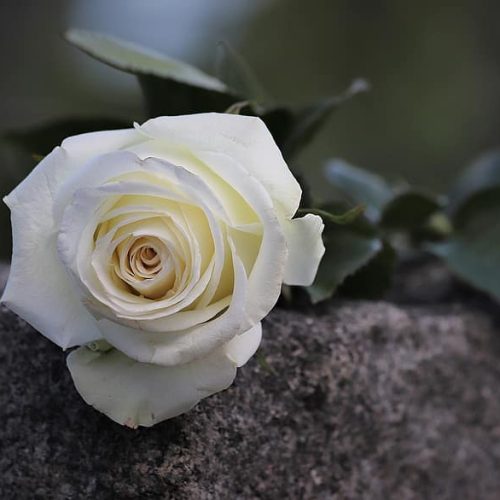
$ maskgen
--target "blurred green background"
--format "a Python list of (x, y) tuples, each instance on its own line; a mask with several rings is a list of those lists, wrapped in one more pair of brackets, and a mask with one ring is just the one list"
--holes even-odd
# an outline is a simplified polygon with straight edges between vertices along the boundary
[[(305, 104), (321, 96), (340, 92), (357, 76), (371, 81), (372, 91), (353, 100), (338, 111), (298, 161), (302, 171), (308, 174), (317, 198), (329, 196), (321, 176), (321, 167), (328, 157), (342, 157), (355, 164), (375, 170), (395, 180), (404, 179), (435, 190), (445, 189), (460, 169), (480, 153), (500, 145), (500, 33), (498, 29), (500, 3), (488, 0), (454, 2), (378, 0), (123, 0), (23, 0), (1, 0), (0, 13), (3, 25), (0, 35), (0, 56), (4, 66), (0, 80), (0, 132), (32, 126), (63, 117), (117, 117), (139, 120), (143, 117), (141, 96), (134, 78), (98, 63), (66, 44), (60, 34), (70, 26), (112, 34), (148, 46), (214, 72), (218, 40), (227, 40), (244, 55), (271, 94), (279, 101)], [(34, 163), (11, 148), (0, 148), (0, 195), (6, 194), (30, 169)], [(5, 257), (10, 253), (10, 233), (7, 208), (0, 207), (0, 254)]]

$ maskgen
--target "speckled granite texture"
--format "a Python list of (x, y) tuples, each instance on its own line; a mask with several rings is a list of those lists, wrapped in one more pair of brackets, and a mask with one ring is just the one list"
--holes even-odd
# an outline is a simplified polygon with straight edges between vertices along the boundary
[[(500, 308), (483, 297), (450, 294), (450, 279), (441, 271), (439, 298), (432, 280), (435, 271), (426, 281), (419, 272), (389, 296), (400, 304), (385, 302), (339, 302), (304, 313), (276, 309), (264, 323), (264, 340), (258, 355), (240, 370), (235, 384), (229, 390), (202, 401), (192, 412), (148, 429), (131, 430), (120, 427), (85, 404), (72, 386), (62, 352), (3, 307), (0, 316), (0, 499), (110, 499), (114, 498), (191, 499), (468, 499), (495, 500), (500, 498)], [(432, 304), (425, 303), (425, 296), (431, 297)]]

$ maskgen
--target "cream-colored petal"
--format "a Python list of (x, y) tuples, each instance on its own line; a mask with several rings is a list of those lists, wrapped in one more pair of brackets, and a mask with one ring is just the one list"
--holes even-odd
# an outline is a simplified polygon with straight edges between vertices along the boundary
[[(93, 229), (85, 229), (95, 210), (95, 200), (93, 195), (104, 188), (100, 188), (96, 190), (79, 190), (75, 197), (75, 202), (67, 207), (59, 235), (60, 251), (64, 261), (74, 269), (79, 278), (87, 287), (88, 291), (103, 304), (110, 308), (108, 312), (102, 310), (98, 311), (109, 319), (132, 325), (136, 328), (156, 332), (170, 330), (176, 323), (182, 324), (177, 329), (191, 327), (200, 322), (204, 317), (206, 321), (222, 310), (225, 305), (218, 304), (196, 312), (188, 319), (189, 314), (183, 314), (178, 323), (171, 316), (192, 304), (206, 287), (213, 274), (215, 258), (209, 262), (201, 277), (199, 263), (195, 267), (194, 272), (187, 281), (186, 288), (170, 298), (163, 298), (153, 301), (132, 295), (125, 290), (118, 289), (108, 275), (109, 263), (113, 249), (109, 252), (101, 253), (99, 241), (93, 257), (90, 257)], [(132, 224), (123, 226), (127, 231), (122, 238), (152, 236), (156, 237), (168, 243), (169, 236), (157, 222), (158, 218), (148, 219), (141, 221), (134, 218)], [(215, 241), (221, 241), (221, 236), (217, 234), (218, 229), (215, 224), (211, 235), (205, 233), (205, 238), (214, 237)], [(134, 183), (120, 183), (118, 187), (128, 192), (133, 189)], [(191, 250), (198, 245), (196, 238), (190, 245)], [(79, 252), (83, 252), (81, 258), (77, 257)], [(109, 184), (106, 192), (114, 185)], [(199, 242), (206, 246), (209, 242)], [(79, 241), (82, 236), (85, 241)], [(117, 239), (115, 245), (121, 242)], [(122, 222), (127, 223), (126, 217)], [(90, 268), (92, 264), (95, 272)], [(78, 260), (80, 264), (74, 264)], [(218, 250), (217, 255), (222, 253)], [(86, 242), (90, 242), (90, 247)]]
[[(255, 177), (263, 184), (282, 211), (284, 217), (291, 217), (297, 210), (301, 195), (301, 188), (286, 164), (279, 149), (266, 126), (260, 118), (222, 113), (205, 113), (201, 114), (155, 118), (148, 121), (139, 127), (140, 131), (175, 148), (179, 148), (192, 152), (196, 157), (199, 151), (210, 151), (226, 154), (245, 167), (249, 174)], [(210, 165), (217, 172), (217, 163)]]
[[(179, 266), (176, 282), (177, 289), (185, 291), (194, 272), (198, 278), (200, 267), (196, 242), (189, 243), (190, 237), (189, 231), (183, 227), (183, 219), (181, 213), (170, 208), (165, 213), (146, 211), (134, 213), (132, 208), (131, 215), (124, 214), (107, 233), (98, 237), (92, 257), (83, 254), (80, 275), (88, 277), (87, 287), (104, 303), (111, 302), (110, 307), (114, 306), (117, 314), (149, 315), (154, 311), (162, 311), (170, 304), (178, 303), (183, 297), (179, 296), (153, 301), (132, 296), (128, 290), (120, 290), (111, 276), (109, 263), (113, 260), (113, 252), (135, 234), (147, 233), (148, 222), (152, 214), (154, 218), (160, 219), (164, 227), (157, 235), (169, 248), (174, 258), (175, 264)], [(77, 231), (66, 239), (70, 242), (78, 243), (78, 238), (84, 231)], [(90, 261), (95, 273), (94, 277), (91, 270), (84, 271), (84, 265)], [(76, 225), (69, 223), (68, 227), (70, 231), (74, 231)], [(70, 248), (68, 252), (68, 259), (75, 250)], [(84, 246), (76, 244), (77, 251)], [(103, 289), (99, 292), (101, 284)], [(170, 220), (164, 220), (166, 216)], [(181, 265), (185, 267), (182, 271)]]
[(107, 341), (130, 357), (142, 362), (159, 364), (169, 366), (185, 363), (204, 356), (223, 345), (237, 335), (249, 329), (252, 325), (247, 316), (245, 306), (247, 295), (247, 279), (244, 267), (238, 257), (234, 255), (233, 259), (234, 273), (234, 291), (228, 308), (218, 317), (210, 321), (185, 330), (166, 332), (162, 333), (140, 330), (141, 322), (136, 322), (135, 327), (128, 327), (106, 319), (99, 320), (99, 327)]
[[(63, 143), (73, 154), (77, 159), (84, 158), (83, 168), (77, 169), (61, 183), (54, 199), (54, 203), (53, 210), (56, 221), (61, 221), (66, 207), (71, 201), (77, 190), (87, 188), (100, 186), (114, 178), (133, 172), (141, 171), (141, 163), (135, 154), (122, 151), (106, 153), (96, 156), (92, 156), (86, 157), (84, 152), (87, 141), (92, 142), (90, 138), (86, 138), (87, 134), (83, 136), (76, 136), (68, 139)], [(76, 141), (76, 145), (70, 148), (66, 141)]]
[[(188, 150), (174, 148), (163, 142), (158, 140), (150, 139), (149, 141), (137, 145), (130, 148), (130, 151), (137, 155), (140, 159), (146, 159), (153, 157), (167, 162), (174, 165), (180, 165), (189, 172), (200, 178), (205, 185), (216, 197), (224, 209), (231, 224), (238, 224), (240, 225), (258, 222), (258, 219), (252, 208), (245, 201), (231, 183), (221, 177), (215, 172), (196, 157)], [(249, 175), (246, 171), (244, 175)]]
[(68, 354), (67, 363), (76, 387), (78, 391), (87, 403), (105, 414), (117, 423), (134, 428), (138, 426), (149, 426), (181, 414), (189, 410), (203, 398), (225, 389), (231, 385), (236, 374), (236, 367), (220, 349), (204, 357), (182, 365), (168, 367), (138, 362), (126, 356), (118, 350), (94, 351), (86, 347), (81, 347)]
[(69, 137), (64, 140), (61, 145), (66, 151), (71, 160), (77, 160), (80, 165), (97, 156), (103, 154), (122, 150), (128, 147), (131, 147), (145, 140), (143, 136), (139, 132), (132, 127), (128, 129), (92, 132)]
[(59, 188), (55, 202), (54, 211), (57, 218), (61, 218), (64, 210), (75, 194), (77, 190), (102, 187), (109, 183), (126, 182), (148, 185), (148, 194), (163, 197), (181, 199), (196, 204), (202, 201), (209, 206), (210, 210), (225, 219), (226, 215), (220, 202), (200, 178), (183, 168), (157, 158), (140, 159), (136, 154), (126, 151), (119, 151), (98, 156), (87, 162), (84, 168), (79, 170), (69, 177)]
[[(154, 320), (141, 320), (140, 324), (141, 328), (144, 328), (151, 332), (157, 332), (168, 336), (170, 332), (175, 332), (192, 328), (202, 324), (212, 319), (218, 314), (228, 307), (232, 298), (228, 296), (220, 300), (202, 308), (186, 309), (180, 311)], [(135, 322), (129, 321), (131, 325), (137, 325), (137, 321)]]
[(243, 366), (256, 352), (260, 344), (262, 336), (262, 327), (260, 321), (258, 324), (246, 332), (235, 337), (224, 346), (224, 351), (229, 358), (239, 367)]
[(283, 222), (283, 228), (285, 235), (288, 248), (288, 258), (285, 270), (284, 283), (289, 285), (310, 286), (314, 280), (320, 262), (325, 250), (321, 235), (324, 227), (321, 217), (308, 213), (305, 217)]
[(11, 211), (13, 235), (13, 251), (10, 275), (2, 300), (11, 309), (27, 321), (48, 338), (63, 348), (69, 347), (102, 338), (95, 321), (80, 301), (78, 293), (56, 251), (56, 227), (52, 215), (54, 197), (61, 182), (67, 177), (69, 165), (66, 153), (62, 148), (55, 148), (5, 200)]
[[(246, 201), (253, 209), (260, 219), (262, 238), (258, 252), (248, 278), (248, 294), (246, 308), (247, 315), (252, 325), (264, 318), (274, 306), (279, 297), (287, 255), (287, 251), (285, 239), (273, 202), (268, 193), (258, 179), (246, 171), (240, 163), (228, 155), (216, 152), (199, 152), (199, 157), (206, 164), (217, 164), (220, 173)], [(236, 248), (238, 242), (237, 236), (233, 242)], [(236, 236), (237, 232), (233, 231), (231, 236)], [(248, 262), (248, 256), (244, 255), (245, 261)]]
[[(262, 234), (262, 242), (249, 277), (249, 284), (248, 303), (246, 309), (247, 314), (252, 324), (261, 320), (267, 314), (277, 301), (280, 292), (287, 252), (283, 232), (272, 199), (260, 181), (231, 156), (217, 151), (199, 150), (197, 160), (184, 157), (178, 157), (191, 169), (183, 174), (189, 177), (191, 171), (206, 182), (212, 190), (221, 196), (221, 204), (225, 203), (224, 196), (228, 188), (238, 196), (240, 201), (233, 197), (233, 204), (227, 206), (228, 210), (237, 207), (240, 211), (245, 210), (250, 213), (249, 220), (259, 222), (254, 222), (235, 227), (239, 229), (246, 226), (250, 227), (259, 226)], [(207, 165), (217, 165), (217, 173), (220, 177), (214, 176)], [(239, 223), (244, 220), (241, 213)], [(249, 262), (247, 254), (244, 261)]]
[[(267, 315), (278, 299), (282, 282), (287, 253), (284, 235), (268, 194), (260, 183), (238, 164), (225, 155), (221, 155), (217, 159), (231, 183), (244, 194), (250, 205), (256, 207), (256, 211), (261, 219), (262, 239), (257, 258), (247, 279), (244, 267), (242, 273), (245, 277), (245, 299), (243, 305), (240, 298), (241, 294), (236, 292), (241, 287), (235, 279), (235, 291), (231, 305), (225, 313), (213, 320), (202, 325), (178, 332), (173, 331), (164, 336), (153, 332), (141, 321), (136, 322), (128, 328), (121, 324), (104, 320), (100, 322), (100, 327), (108, 341), (130, 356), (142, 361), (168, 365), (185, 362), (207, 353), (258, 322)], [(179, 177), (186, 177), (186, 184), (194, 174), (180, 170)], [(237, 257), (236, 261), (241, 265), (241, 260), (235, 249), (237, 243), (228, 238)], [(209, 157), (213, 160), (217, 153), (212, 153)], [(193, 197), (197, 191), (193, 186)], [(144, 326), (144, 330), (136, 331)]]

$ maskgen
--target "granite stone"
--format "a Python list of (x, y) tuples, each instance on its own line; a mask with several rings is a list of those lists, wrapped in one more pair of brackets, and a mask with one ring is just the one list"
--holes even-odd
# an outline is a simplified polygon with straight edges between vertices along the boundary
[(73, 385), (65, 365), (66, 354), (2, 306), (0, 316), (0, 498), (5, 499), (335, 499), (469, 499), (494, 500), (500, 498), (500, 307), (488, 298), (471, 293), (455, 293), (456, 283), (440, 268), (441, 293), (424, 293), (437, 270), (431, 266), (429, 280), (421, 280), (422, 272), (413, 273), (404, 283), (417, 282), (389, 293), (390, 301), (358, 301), (336, 300), (324, 306), (298, 311), (277, 307), (264, 322), (264, 339), (257, 355), (240, 371), (232, 388), (206, 399), (186, 414), (148, 429), (133, 430), (119, 426), (83, 402)]

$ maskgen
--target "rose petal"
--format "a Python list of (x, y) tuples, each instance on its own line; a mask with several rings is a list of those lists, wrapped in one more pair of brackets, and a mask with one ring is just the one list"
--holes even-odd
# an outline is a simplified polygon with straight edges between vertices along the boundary
[(321, 217), (312, 214), (308, 214), (301, 218), (286, 221), (283, 225), (288, 248), (288, 258), (285, 270), (284, 283), (290, 285), (310, 286), (314, 280), (319, 264), (324, 253), (325, 249), (321, 236), (324, 226)]
[(52, 213), (54, 193), (67, 175), (71, 165), (64, 150), (56, 147), (5, 200), (12, 212), (13, 246), (13, 254), (10, 275), (2, 300), (8, 307), (21, 316), (49, 339), (64, 348), (92, 341), (102, 337), (92, 316), (81, 303), (74, 285), (58, 257), (56, 249), (56, 230)]
[(252, 325), (246, 314), (245, 307), (247, 295), (247, 279), (244, 267), (239, 258), (233, 255), (234, 277), (234, 290), (228, 309), (215, 319), (185, 330), (167, 332), (163, 334), (137, 329), (137, 325), (130, 327), (105, 319), (99, 320), (99, 327), (108, 342), (129, 356), (141, 362), (152, 363), (169, 366), (185, 363), (204, 356), (223, 345), (240, 333), (249, 329)]
[(202, 399), (210, 395), (223, 390), (230, 386), (236, 374), (236, 367), (220, 349), (204, 357), (186, 364), (168, 367), (138, 362), (126, 356), (116, 349), (105, 351), (93, 351), (86, 347), (81, 347), (68, 354), (67, 363), (77, 389), (85, 401), (118, 423), (134, 428), (138, 426), (149, 426), (188, 411)]
[[(207, 165), (217, 165), (220, 173), (227, 182), (240, 194), (259, 217), (262, 233), (262, 239), (257, 257), (249, 275), (248, 297), (246, 307), (246, 313), (252, 325), (264, 318), (274, 306), (279, 297), (287, 255), (287, 251), (285, 239), (281, 225), (271, 198), (258, 179), (246, 171), (241, 164), (225, 154), (214, 152), (203, 152), (198, 153), (200, 159)], [(238, 231), (233, 231), (230, 236), (234, 238), (233, 242), (238, 251)]]
[(67, 152), (69, 158), (73, 161), (77, 161), (81, 166), (90, 159), (102, 154), (120, 150), (134, 145), (145, 140), (143, 135), (132, 127), (127, 129), (93, 132), (81, 134), (69, 137), (64, 140), (61, 145)]
[(235, 337), (224, 346), (224, 350), (227, 356), (239, 367), (243, 366), (256, 352), (260, 344), (262, 336), (262, 326), (260, 322), (258, 324), (246, 332)]
[[(269, 131), (260, 118), (222, 113), (205, 113), (201, 114), (155, 118), (144, 123), (138, 130), (167, 144), (189, 150), (196, 156), (198, 151), (203, 150), (227, 154), (247, 169), (248, 173), (257, 178), (266, 188), (272, 197), (283, 211), (283, 216), (290, 218), (297, 210), (301, 195), (301, 187), (291, 173)], [(217, 165), (213, 163), (212, 167), (217, 173)]]
[[(213, 258), (206, 266), (201, 277), (198, 263), (185, 288), (170, 298), (150, 301), (126, 293), (127, 297), (135, 299), (135, 303), (124, 301), (115, 285), (108, 280), (106, 273), (106, 257), (97, 268), (92, 269), (93, 235), (98, 221), (102, 215), (98, 208), (110, 196), (141, 193), (145, 196), (171, 196), (158, 186), (125, 181), (107, 184), (103, 187), (78, 189), (71, 204), (66, 207), (59, 233), (59, 249), (62, 260), (73, 271), (75, 275), (102, 304), (106, 304), (113, 310), (112, 319), (117, 316), (134, 320), (134, 326), (137, 319), (152, 320), (159, 316), (150, 315), (148, 311), (162, 310), (164, 317), (188, 306), (203, 293), (214, 274), (212, 270), (218, 265), (220, 275), (223, 263), (218, 264), (225, 252), (223, 248), (221, 233), (215, 220), (209, 209), (203, 205), (210, 193), (204, 192), (204, 201), (200, 201), (204, 216), (211, 229), (211, 236), (208, 231), (202, 232), (202, 221), (197, 221), (192, 208), (187, 207), (184, 216), (187, 222), (187, 231), (191, 232), (190, 250), (200, 247), (203, 253), (213, 253)], [(136, 228), (130, 233), (137, 236), (149, 234), (167, 240), (168, 234), (162, 235), (157, 224), (146, 222), (142, 225), (137, 219), (132, 225)], [(147, 322), (142, 324), (142, 328), (157, 331), (162, 328), (160, 320), (157, 325)], [(216, 251), (209, 245), (208, 236), (216, 244)], [(98, 256), (102, 253), (98, 248), (94, 255)], [(175, 219), (175, 214), (169, 211), (170, 216)], [(107, 155), (110, 161), (112, 155)], [(184, 213), (181, 208), (180, 215)]]
[[(227, 217), (231, 224), (237, 224), (241, 225), (246, 224), (257, 223), (258, 219), (255, 214), (253, 209), (242, 197), (230, 182), (223, 178), (210, 167), (201, 161), (188, 150), (181, 150), (161, 141), (151, 139), (148, 141), (129, 148), (134, 153), (140, 158), (144, 160), (153, 157), (174, 165), (182, 165), (182, 168), (195, 175), (201, 179), (203, 183), (216, 197), (223, 208)], [(248, 171), (244, 170), (245, 177), (249, 175)]]

